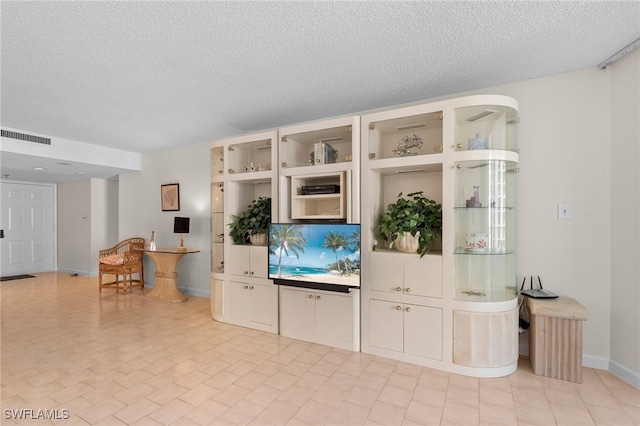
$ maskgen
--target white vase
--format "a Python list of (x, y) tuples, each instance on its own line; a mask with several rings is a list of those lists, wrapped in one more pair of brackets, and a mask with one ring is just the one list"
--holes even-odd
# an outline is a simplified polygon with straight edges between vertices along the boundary
[(267, 238), (268, 234), (266, 233), (263, 233), (259, 234), (250, 234), (249, 238), (252, 245), (262, 246), (266, 246), (267, 244)]
[(393, 245), (397, 251), (406, 252), (411, 252), (416, 253), (419, 247), (419, 242), (420, 232), (417, 232), (415, 236), (408, 232), (405, 232), (402, 237), (397, 238), (394, 242)]

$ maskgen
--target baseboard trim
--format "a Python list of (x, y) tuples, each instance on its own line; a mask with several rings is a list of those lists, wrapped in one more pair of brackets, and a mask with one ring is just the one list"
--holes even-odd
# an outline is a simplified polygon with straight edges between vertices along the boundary
[(635, 388), (640, 389), (640, 373), (633, 371), (627, 367), (613, 360), (609, 360), (609, 366), (608, 370), (613, 374), (628, 383)]

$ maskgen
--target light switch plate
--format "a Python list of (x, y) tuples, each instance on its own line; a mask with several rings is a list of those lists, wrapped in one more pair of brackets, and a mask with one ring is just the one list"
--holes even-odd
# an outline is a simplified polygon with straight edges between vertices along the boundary
[(572, 219), (572, 208), (571, 204), (567, 203), (560, 203), (559, 202), (557, 211), (558, 219), (561, 220), (568, 220)]

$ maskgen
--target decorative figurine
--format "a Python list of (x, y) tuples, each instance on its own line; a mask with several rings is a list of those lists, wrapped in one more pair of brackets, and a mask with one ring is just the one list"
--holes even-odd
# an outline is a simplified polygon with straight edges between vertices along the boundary
[(415, 134), (412, 136), (406, 136), (401, 139), (397, 144), (397, 149), (391, 149), (391, 152), (396, 155), (403, 156), (412, 156), (418, 153), (413, 153), (408, 149), (413, 148), (421, 148), (423, 144), (423, 139)]

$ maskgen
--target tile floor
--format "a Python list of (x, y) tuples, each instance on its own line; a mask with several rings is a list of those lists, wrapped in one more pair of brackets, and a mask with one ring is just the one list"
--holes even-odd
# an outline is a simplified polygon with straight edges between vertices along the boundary
[(74, 277), (61, 273), (42, 273), (35, 278), (1, 282), (2, 425), (22, 424), (99, 425), (321, 425), (479, 425), (640, 425), (640, 391), (604, 370), (584, 369), (582, 385), (534, 375), (527, 358), (521, 358), (519, 370), (507, 378), (479, 379), (443, 372), (365, 354), (344, 351), (216, 322), (210, 318), (208, 299), (190, 297), (186, 303), (171, 304), (145, 298), (140, 290), (116, 295), (111, 289), (98, 293), (97, 278)]

